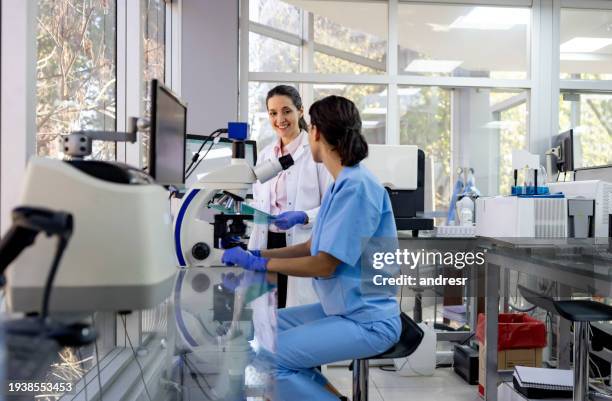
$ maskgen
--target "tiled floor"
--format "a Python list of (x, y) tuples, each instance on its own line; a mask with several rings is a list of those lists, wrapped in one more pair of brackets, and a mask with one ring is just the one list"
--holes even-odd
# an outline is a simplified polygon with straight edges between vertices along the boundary
[[(369, 401), (482, 401), (477, 392), (477, 386), (469, 385), (454, 373), (451, 368), (442, 368), (436, 369), (435, 374), (429, 377), (402, 377), (392, 372), (383, 371), (378, 367), (370, 367), (369, 396)], [(351, 372), (345, 367), (328, 367), (326, 373), (328, 378), (340, 392), (350, 398), (352, 394), (352, 381)]]

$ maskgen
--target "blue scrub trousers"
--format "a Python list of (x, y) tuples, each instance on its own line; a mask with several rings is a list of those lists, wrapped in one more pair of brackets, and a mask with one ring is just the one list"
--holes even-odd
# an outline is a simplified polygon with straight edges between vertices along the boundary
[(401, 330), (401, 322), (399, 316), (387, 320), (365, 323), (354, 321), (347, 317), (333, 315), (328, 317), (324, 312), (322, 307), (320, 303), (278, 310), (278, 335), (275, 362), (276, 400), (289, 401), (300, 400), (335, 401), (339, 399), (326, 389), (327, 379), (314, 367), (338, 361), (357, 359), (376, 355), (387, 350), (398, 341)]

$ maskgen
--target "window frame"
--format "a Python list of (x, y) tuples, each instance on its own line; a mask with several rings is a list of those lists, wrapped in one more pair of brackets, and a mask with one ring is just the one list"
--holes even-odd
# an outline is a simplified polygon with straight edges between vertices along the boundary
[[(305, 90), (302, 94), (306, 105), (312, 102), (312, 84), (343, 84), (382, 85), (387, 87), (387, 114), (385, 144), (396, 145), (400, 143), (400, 126), (399, 103), (390, 99), (397, 99), (399, 86), (415, 86), (438, 87), (451, 89), (462, 88), (516, 89), (526, 91), (528, 112), (527, 139), (531, 149), (531, 132), (542, 132), (533, 128), (543, 124), (538, 117), (529, 112), (532, 102), (532, 92), (538, 92), (542, 89), (536, 86), (533, 78), (538, 72), (536, 68), (540, 59), (539, 52), (534, 43), (533, 33), (542, 29), (540, 22), (541, 15), (533, 9), (540, 7), (540, 0), (526, 0), (521, 2), (501, 0), (491, 0), (455, 1), (449, 0), (427, 1), (409, 1), (397, 0), (379, 1), (387, 4), (387, 52), (386, 67), (382, 73), (374, 75), (364, 74), (357, 75), (345, 74), (323, 74), (312, 72), (312, 59), (316, 51), (367, 65), (368, 59), (355, 55), (348, 56), (341, 51), (316, 43), (313, 36), (314, 17), (313, 13), (302, 10), (303, 35), (296, 35), (263, 25), (249, 20), (249, 0), (240, 0), (240, 35), (239, 52), (241, 61), (239, 83), (240, 88), (239, 103), (239, 120), (248, 121), (248, 82), (285, 82), (298, 84)], [(528, 75), (526, 79), (501, 79), (466, 77), (439, 77), (400, 75), (398, 69), (399, 22), (398, 11), (400, 3), (425, 4), (435, 3), (442, 5), (465, 4), (475, 5), (531, 7), (531, 23), (528, 38), (530, 46), (528, 50)], [(258, 34), (266, 36), (266, 32), (274, 35), (274, 39), (302, 46), (302, 70), (297, 73), (263, 72), (248, 71), (249, 32), (254, 28)], [(451, 126), (451, 178), (450, 186), (456, 179), (455, 163), (465, 159), (466, 147), (462, 146)], [(546, 103), (546, 96), (539, 96), (540, 103)], [(542, 139), (532, 138), (537, 143), (541, 143)], [(456, 107), (451, 106), (451, 112), (455, 114)], [(453, 115), (450, 121), (457, 121), (457, 117)], [(552, 106), (542, 105), (545, 110)], [(456, 101), (451, 98), (451, 105)], [(368, 2), (372, 0), (360, 0)]]

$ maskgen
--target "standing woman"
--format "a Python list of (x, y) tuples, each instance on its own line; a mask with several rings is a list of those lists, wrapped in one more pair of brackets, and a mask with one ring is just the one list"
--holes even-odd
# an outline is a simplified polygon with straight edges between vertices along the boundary
[[(257, 182), (253, 186), (254, 202), (259, 209), (278, 217), (271, 226), (257, 225), (252, 232), (248, 247), (254, 250), (279, 248), (304, 242), (308, 240), (324, 194), (332, 179), (324, 166), (313, 161), (308, 140), (307, 125), (303, 117), (304, 111), (301, 97), (295, 88), (285, 85), (279, 85), (270, 90), (267, 95), (266, 102), (270, 123), (277, 136), (277, 140), (262, 150), (258, 159), (258, 163), (290, 154), (294, 161), (294, 165), (282, 172), (276, 177), (263, 184)], [(278, 307), (294, 306), (318, 302), (318, 298), (315, 293), (310, 278), (294, 277), (289, 278), (281, 274), (278, 278)]]
[(320, 303), (283, 309), (278, 312), (278, 333), (275, 352), (272, 356), (277, 395), (276, 400), (295, 400), (338, 401), (338, 396), (330, 388), (329, 383), (315, 367), (337, 361), (366, 358), (386, 351), (398, 341), (401, 330), (398, 302), (395, 297), (395, 289), (367, 285), (373, 271), (362, 244), (382, 244), (384, 239), (396, 241), (397, 235), (391, 203), (386, 190), (360, 162), (369, 154), (367, 144), (361, 133), (361, 120), (355, 104), (344, 97), (330, 96), (314, 103), (310, 108), (311, 126), (309, 132), (312, 156), (315, 161), (323, 164), (334, 178), (334, 182), (325, 194), (311, 238), (306, 242), (289, 247), (252, 253), (237, 247), (225, 251), (221, 261), (239, 265), (248, 270), (260, 272), (280, 272), (291, 276), (314, 277), (315, 289), (320, 298)]

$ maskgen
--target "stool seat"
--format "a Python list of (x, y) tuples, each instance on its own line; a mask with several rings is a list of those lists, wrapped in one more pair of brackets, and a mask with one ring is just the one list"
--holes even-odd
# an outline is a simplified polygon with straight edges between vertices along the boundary
[(368, 401), (368, 378), (369, 360), (374, 359), (390, 359), (407, 357), (415, 351), (422, 342), (424, 335), (423, 331), (412, 319), (402, 312), (400, 315), (402, 326), (399, 342), (383, 353), (366, 358), (358, 359), (353, 361), (349, 369), (353, 369), (353, 401)]
[(612, 321), (612, 306), (598, 302), (587, 300), (561, 300), (559, 301), (554, 301), (553, 303), (558, 313), (564, 318), (573, 322), (609, 321)]
[(574, 329), (573, 358), (574, 362), (573, 397), (573, 401), (584, 401), (589, 399), (589, 344), (590, 340), (589, 331), (589, 322), (598, 321), (612, 321), (612, 306), (605, 304), (589, 300), (555, 300), (551, 297), (536, 292), (519, 285), (518, 287), (521, 294), (528, 302), (536, 306), (544, 309), (551, 313), (556, 313), (573, 323)]
[(402, 329), (399, 340), (396, 344), (386, 351), (377, 355), (362, 359), (390, 359), (406, 357), (412, 354), (416, 350), (423, 340), (424, 334), (423, 330), (403, 312), (401, 312), (400, 317), (402, 324)]
[(552, 297), (546, 296), (539, 293), (521, 285), (516, 285), (519, 291), (523, 298), (528, 302), (551, 313), (557, 313), (554, 306), (554, 301)]

